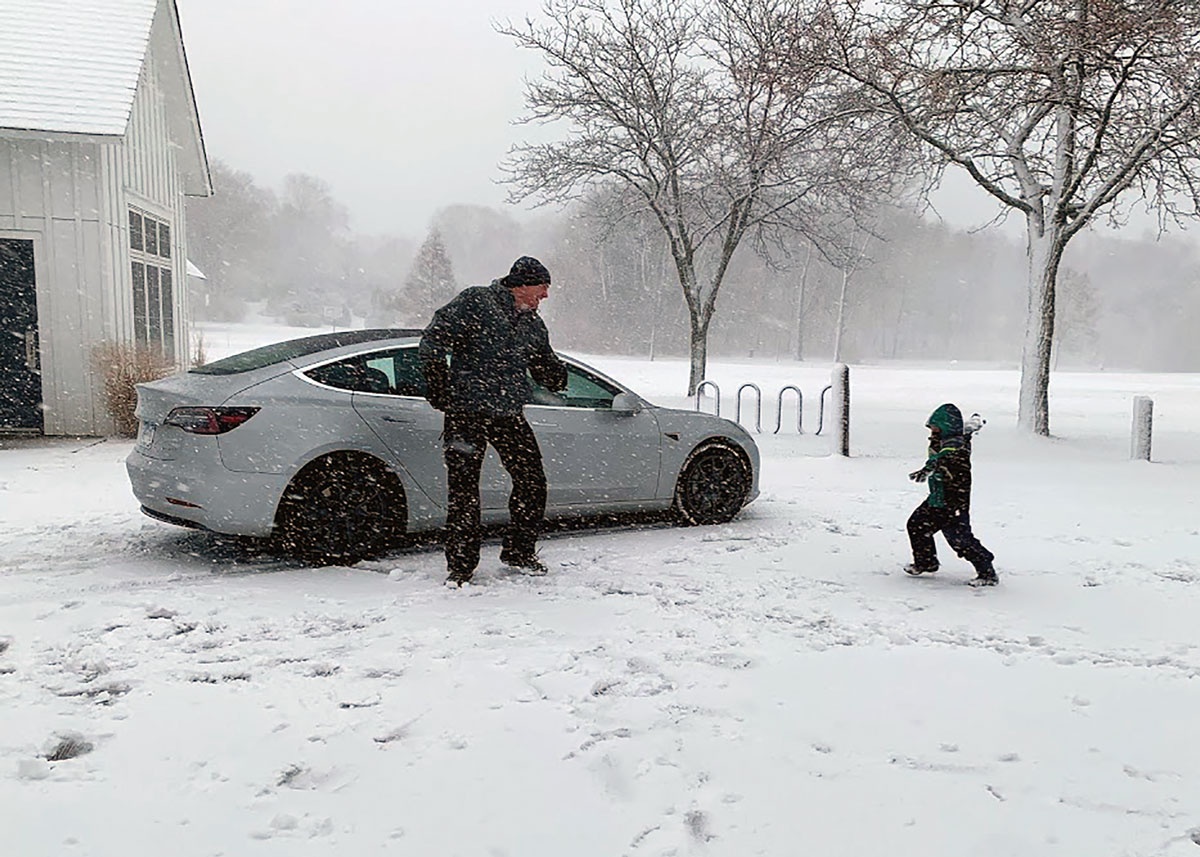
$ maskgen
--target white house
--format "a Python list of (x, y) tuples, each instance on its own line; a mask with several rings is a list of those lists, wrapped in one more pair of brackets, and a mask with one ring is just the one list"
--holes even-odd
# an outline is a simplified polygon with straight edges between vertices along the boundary
[(1, 0), (0, 5), (0, 432), (41, 432), (48, 435), (102, 435), (112, 428), (102, 400), (103, 379), (92, 366), (96, 347), (107, 342), (156, 346), (185, 366), (188, 349), (184, 197), (211, 195), (210, 175), (174, 0)]

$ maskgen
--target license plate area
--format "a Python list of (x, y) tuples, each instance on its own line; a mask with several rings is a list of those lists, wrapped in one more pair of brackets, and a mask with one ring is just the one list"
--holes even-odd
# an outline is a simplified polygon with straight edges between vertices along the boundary
[(154, 423), (142, 422), (139, 427), (139, 431), (136, 443), (137, 447), (142, 450), (147, 450), (151, 448), (153, 444), (157, 427)]

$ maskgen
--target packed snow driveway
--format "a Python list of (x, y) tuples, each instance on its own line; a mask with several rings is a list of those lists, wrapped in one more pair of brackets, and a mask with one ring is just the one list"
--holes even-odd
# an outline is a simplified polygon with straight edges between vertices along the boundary
[[(963, 586), (971, 568), (943, 552), (943, 571), (921, 580), (904, 577), (903, 518), (919, 498), (903, 478), (906, 461), (884, 454), (843, 461), (790, 455), (780, 439), (766, 442), (763, 495), (731, 526), (565, 533), (543, 543), (551, 575), (534, 579), (504, 572), (489, 545), (475, 586), (448, 591), (438, 550), (407, 550), (349, 568), (314, 569), (143, 518), (128, 493), (121, 464), (129, 444), (76, 442), (0, 451), (0, 492), (6, 516), (0, 547), (0, 804), (6, 807), (6, 848), (20, 855), (322, 854), (391, 850), (407, 854), (792, 854), (945, 854), (1193, 854), (1199, 834), (1200, 755), (1190, 713), (1200, 709), (1200, 636), (1194, 620), (1200, 589), (1194, 498), (1166, 472), (1014, 453), (1003, 470), (981, 464), (979, 528), (996, 547), (1003, 585), (982, 593)], [(1154, 507), (1113, 513), (1095, 497), (1095, 485), (1115, 478)]]

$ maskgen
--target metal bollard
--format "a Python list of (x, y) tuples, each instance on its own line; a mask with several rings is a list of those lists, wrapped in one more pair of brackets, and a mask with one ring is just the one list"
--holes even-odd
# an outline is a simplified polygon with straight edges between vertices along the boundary
[(1131, 441), (1131, 459), (1150, 461), (1151, 457), (1153, 410), (1153, 401), (1149, 396), (1134, 396)]
[(833, 451), (837, 454), (848, 457), (850, 453), (849, 439), (850, 431), (850, 391), (849, 368), (845, 363), (838, 363), (832, 371), (833, 404), (835, 417), (834, 426), (836, 434), (833, 440)]

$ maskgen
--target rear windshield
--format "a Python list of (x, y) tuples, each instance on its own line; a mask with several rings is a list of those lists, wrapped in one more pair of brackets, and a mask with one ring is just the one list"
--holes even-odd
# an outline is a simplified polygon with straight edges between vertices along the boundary
[(334, 348), (343, 346), (407, 336), (418, 336), (423, 332), (419, 329), (368, 329), (364, 330), (350, 330), (301, 338), (273, 344), (236, 354), (189, 370), (193, 374), (226, 375), (247, 372)]

